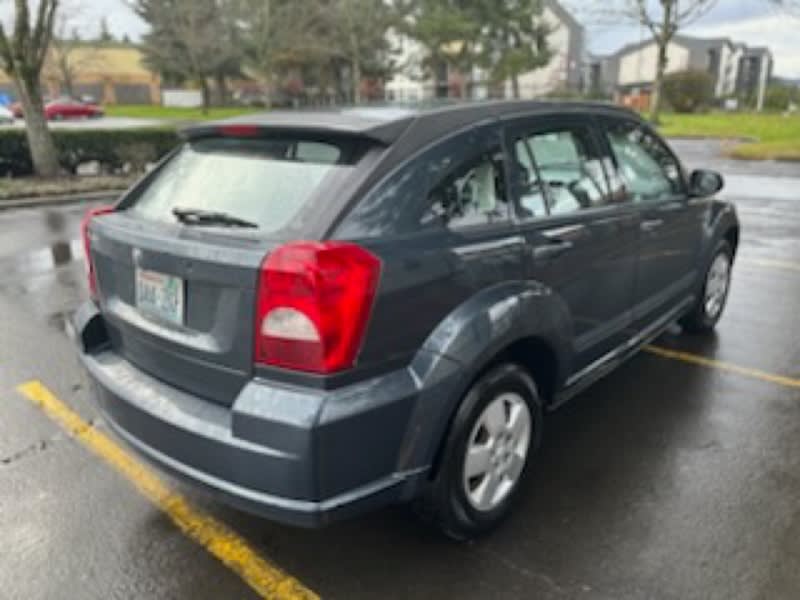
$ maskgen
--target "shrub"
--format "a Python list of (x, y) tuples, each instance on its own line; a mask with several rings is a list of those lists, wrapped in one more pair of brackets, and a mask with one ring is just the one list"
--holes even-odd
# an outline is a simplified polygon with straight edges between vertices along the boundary
[(765, 100), (765, 109), (775, 111), (784, 111), (788, 109), (790, 104), (800, 102), (800, 88), (792, 86), (777, 83), (769, 86), (766, 91)]
[[(80, 164), (96, 160), (109, 172), (128, 171), (141, 171), (149, 163), (158, 159), (178, 144), (179, 140), (176, 130), (169, 128), (143, 128), (139, 129), (109, 130), (54, 130), (53, 135), (59, 157), (59, 161), (66, 172), (75, 173)], [(29, 175), (34, 173), (24, 130), (0, 129), (0, 175), (9, 174), (15, 176)]]
[(665, 75), (663, 86), (664, 98), (677, 113), (692, 113), (709, 107), (714, 99), (714, 79), (709, 73), (699, 70), (688, 70)]

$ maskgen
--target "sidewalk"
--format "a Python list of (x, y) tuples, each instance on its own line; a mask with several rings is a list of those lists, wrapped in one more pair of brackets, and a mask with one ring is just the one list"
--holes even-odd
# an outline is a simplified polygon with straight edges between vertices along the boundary
[(41, 196), (25, 198), (16, 198), (4, 200), (0, 199), (0, 211), (5, 210), (40, 207), (43, 206), (70, 204), (93, 201), (113, 201), (120, 197), (125, 190), (123, 189), (99, 191), (71, 194), (67, 195)]

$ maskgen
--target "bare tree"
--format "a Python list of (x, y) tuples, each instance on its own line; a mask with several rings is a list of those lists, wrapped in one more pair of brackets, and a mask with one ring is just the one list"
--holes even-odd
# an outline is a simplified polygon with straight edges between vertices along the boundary
[(662, 89), (664, 76), (668, 63), (668, 51), (669, 45), (677, 33), (691, 24), (704, 15), (716, 4), (716, 0), (609, 0), (595, 3), (587, 9), (585, 3), (571, 3), (579, 13), (593, 14), (594, 21), (618, 24), (621, 20), (640, 25), (648, 31), (657, 49), (656, 71), (653, 85), (650, 109), (652, 122), (658, 123), (662, 105)]
[(40, 77), (51, 41), (59, 0), (39, 0), (35, 21), (32, 24), (28, 0), (15, 0), (14, 23), (8, 35), (0, 22), (0, 65), (13, 80), (20, 98), (26, 122), (26, 134), (35, 171), (39, 176), (52, 177), (58, 175), (60, 169), (55, 146), (44, 115)]
[(349, 66), (351, 87), (350, 96), (353, 102), (357, 104), (361, 102), (361, 84), (365, 68), (384, 72), (389, 66), (389, 50), (386, 38), (386, 30), (396, 23), (396, 12), (382, 0), (337, 0), (332, 2), (328, 12), (332, 17), (330, 29), (333, 33), (331, 41), (331, 54), (339, 53)]
[(129, 4), (138, 15), (151, 26), (151, 30), (143, 38), (146, 63), (155, 70), (165, 74), (172, 74), (197, 82), (202, 90), (203, 111), (207, 112), (210, 102), (209, 78), (216, 76), (224, 65), (230, 63), (240, 52), (230, 35), (229, 16), (234, 6), (234, 0), (130, 0)]
[(680, 8), (677, 0), (659, 0), (660, 10), (652, 10), (647, 0), (628, 0), (628, 16), (635, 19), (643, 26), (649, 30), (656, 44), (657, 50), (656, 77), (653, 86), (650, 117), (652, 122), (657, 124), (659, 121), (662, 102), (662, 91), (664, 75), (668, 61), (668, 46), (679, 30), (690, 24), (704, 14), (714, 5), (716, 0), (685, 0)]
[[(297, 72), (316, 70), (319, 79), (326, 79), (323, 74), (327, 62), (334, 57), (341, 57), (343, 53), (339, 50), (337, 36), (345, 36), (345, 30), (336, 30), (336, 25), (343, 16), (337, 14), (327, 1), (319, 0), (240, 0), (240, 11), (239, 24), (244, 52), (244, 63), (249, 71), (255, 75), (263, 86), (266, 104), (272, 104), (276, 77), (283, 73), (296, 71), (293, 81), (297, 82)], [(337, 35), (332, 35), (333, 30), (337, 31)], [(327, 83), (320, 88), (327, 88)]]
[(98, 42), (86, 42), (81, 40), (78, 29), (71, 25), (74, 20), (70, 17), (80, 13), (78, 7), (70, 10), (69, 16), (62, 12), (56, 20), (50, 51), (44, 67), (45, 75), (57, 80), (62, 91), (72, 98), (75, 94), (75, 81), (81, 71), (92, 68), (96, 69), (102, 67), (103, 63), (102, 57), (98, 49)]
[(301, 42), (305, 44), (305, 32), (310, 24), (308, 11), (298, 11), (297, 5), (289, 0), (240, 0), (239, 8), (243, 42), (245, 64), (255, 75), (263, 87), (264, 100), (268, 108), (272, 104), (273, 98), (275, 74), (279, 64), (292, 47), (296, 53)]

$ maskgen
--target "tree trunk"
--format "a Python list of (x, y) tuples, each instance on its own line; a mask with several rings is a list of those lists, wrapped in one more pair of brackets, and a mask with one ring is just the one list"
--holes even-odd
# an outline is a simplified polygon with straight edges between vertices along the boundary
[(264, 71), (262, 75), (264, 85), (263, 96), (265, 108), (271, 109), (274, 96), (273, 92), (274, 78), (271, 67), (268, 66)]
[(217, 90), (217, 98), (220, 106), (225, 106), (228, 104), (229, 96), (226, 75), (221, 72), (216, 74), (215, 79), (215, 86)]
[(352, 99), (354, 104), (360, 104), (362, 99), (361, 96), (361, 85), (362, 73), (360, 60), (359, 41), (353, 28), (351, 28), (349, 35), (351, 77), (351, 81), (352, 91), (351, 89)]
[(361, 82), (362, 76), (361, 67), (359, 59), (354, 57), (351, 66), (352, 90), (352, 95), (354, 104), (359, 104), (362, 102), (361, 89)]
[(650, 121), (657, 126), (660, 122), (660, 115), (662, 103), (662, 91), (664, 75), (667, 63), (667, 48), (668, 42), (662, 44), (659, 40), (658, 58), (657, 63), (656, 75), (653, 87), (650, 106)]
[(271, 71), (263, 74), (264, 85), (263, 96), (265, 108), (270, 109), (272, 108), (273, 96), (273, 83), (274, 79), (271, 72)]
[(672, 13), (674, 9), (674, 0), (662, 0), (663, 10), (663, 18), (661, 34), (657, 39), (658, 52), (656, 73), (651, 100), (651, 110), (650, 119), (653, 124), (658, 125), (660, 121), (660, 114), (662, 102), (662, 91), (664, 75), (668, 60), (668, 47), (673, 35)]
[(62, 83), (63, 88), (62, 93), (66, 93), (70, 98), (74, 98), (74, 83), (72, 73), (69, 65), (64, 64), (61, 69), (61, 73)]
[(512, 90), (512, 94), (514, 99), (520, 99), (520, 90), (519, 79), (517, 74), (513, 74), (511, 77)]
[(210, 105), (210, 92), (207, 79), (204, 75), (200, 79), (201, 92), (202, 102), (202, 112), (204, 115), (208, 114)]
[(40, 177), (55, 177), (59, 175), (60, 169), (56, 148), (44, 114), (40, 83), (37, 78), (29, 79), (18, 77), (17, 86), (26, 124), (26, 135), (35, 172)]

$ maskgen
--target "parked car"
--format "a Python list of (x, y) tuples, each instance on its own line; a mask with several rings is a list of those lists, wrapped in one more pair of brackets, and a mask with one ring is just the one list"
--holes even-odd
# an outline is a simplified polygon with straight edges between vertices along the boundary
[[(57, 120), (87, 118), (99, 118), (104, 115), (104, 111), (100, 106), (83, 102), (72, 98), (60, 98), (55, 100), (46, 101), (44, 105), (44, 113), (47, 120)], [(19, 102), (12, 104), (12, 110), (17, 118), (24, 118), (23, 109), (20, 103)]]
[(13, 123), (15, 118), (13, 112), (8, 107), (0, 105), (0, 124), (8, 124)]
[(507, 514), (531, 473), (547, 414), (630, 357), (677, 320), (690, 332), (712, 331), (724, 309), (740, 233), (734, 206), (713, 197), (724, 185), (720, 175), (710, 171), (687, 173), (665, 142), (634, 112), (593, 104), (501, 102), (425, 110), (373, 109), (266, 114), (192, 127), (181, 147), (128, 192), (116, 206), (88, 214), (83, 227), (91, 298), (73, 318), (81, 359), (94, 383), (100, 407), (114, 431), (151, 461), (239, 507), (284, 522), (313, 527), (386, 504), (414, 500), (449, 534), (463, 539), (490, 530)]
[(57, 120), (83, 118), (99, 118), (103, 116), (104, 112), (102, 108), (95, 104), (85, 103), (79, 100), (68, 98), (61, 98), (45, 104), (44, 109), (45, 115), (48, 120)]

